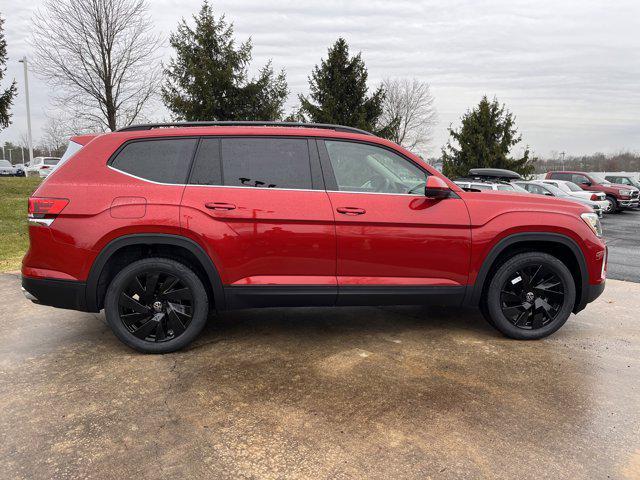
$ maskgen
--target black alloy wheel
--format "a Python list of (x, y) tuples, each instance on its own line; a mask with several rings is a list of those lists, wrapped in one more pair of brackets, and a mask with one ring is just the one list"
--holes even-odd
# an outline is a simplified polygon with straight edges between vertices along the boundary
[(538, 264), (520, 268), (507, 277), (500, 292), (500, 300), (502, 312), (507, 319), (516, 327), (523, 329), (532, 330), (538, 329), (554, 321), (559, 313), (564, 302), (565, 295), (562, 281), (556, 273), (544, 265)]
[(568, 319), (574, 307), (576, 296), (576, 284), (568, 267), (558, 258), (546, 253), (533, 251), (514, 255), (499, 266), (489, 281), (485, 295), (482, 300), (481, 311), (490, 324), (506, 336), (517, 339), (538, 339), (543, 338), (557, 331)]
[(133, 262), (123, 268), (113, 279), (107, 289), (104, 305), (106, 319), (115, 334), (122, 342), (139, 351), (147, 353), (165, 353), (174, 351), (184, 347), (193, 341), (206, 324), (209, 308), (208, 295), (201, 280), (196, 273), (187, 266), (175, 260), (164, 258), (147, 258)]
[(159, 271), (148, 271), (133, 276), (128, 284), (122, 291), (118, 302), (120, 319), (124, 326), (137, 338), (150, 342), (162, 342), (169, 341), (183, 334), (191, 322), (193, 313), (193, 292), (180, 279), (173, 275)]

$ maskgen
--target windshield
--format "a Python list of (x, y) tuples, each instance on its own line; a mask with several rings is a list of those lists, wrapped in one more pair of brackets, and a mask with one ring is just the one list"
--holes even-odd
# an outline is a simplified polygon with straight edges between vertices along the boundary
[(567, 181), (564, 184), (570, 191), (579, 192), (583, 190), (576, 184), (572, 182)]
[(44, 160), (44, 164), (47, 165), (56, 165), (59, 161), (61, 159), (55, 158), (47, 158)]
[(64, 163), (72, 156), (84, 147), (80, 144), (73, 141), (70, 141), (66, 150), (62, 157), (56, 161), (58, 168)]
[(591, 177), (599, 183), (603, 185), (611, 185), (611, 183), (602, 176), (597, 174), (591, 174)]
[(545, 183), (544, 185), (540, 185), (555, 196), (566, 196), (566, 193), (554, 185)]

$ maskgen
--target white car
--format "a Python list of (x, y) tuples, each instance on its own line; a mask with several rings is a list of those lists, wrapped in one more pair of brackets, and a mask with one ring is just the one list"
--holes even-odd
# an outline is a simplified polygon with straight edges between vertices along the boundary
[(584, 190), (576, 184), (570, 181), (550, 179), (546, 179), (542, 180), (536, 180), (533, 182), (553, 185), (569, 195), (586, 200), (591, 200), (601, 206), (603, 212), (609, 213), (610, 205), (606, 198), (605, 192), (589, 191)]
[(10, 161), (6, 160), (0, 160), (0, 176), (17, 176), (18, 170), (12, 165)]
[(515, 192), (520, 193), (524, 193), (528, 194), (529, 192), (517, 185), (511, 183), (493, 182), (487, 182), (475, 180), (462, 180), (453, 180), (457, 185), (464, 189), (483, 190), (495, 190)]
[(25, 172), (26, 176), (35, 176), (37, 175), (43, 178), (47, 176), (53, 170), (60, 160), (60, 158), (54, 157), (36, 157), (30, 163)]

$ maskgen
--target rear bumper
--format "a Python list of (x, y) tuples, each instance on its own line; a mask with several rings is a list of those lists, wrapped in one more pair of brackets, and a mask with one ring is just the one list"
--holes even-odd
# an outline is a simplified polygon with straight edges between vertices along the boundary
[(86, 285), (84, 282), (65, 280), (26, 277), (22, 276), (22, 287), (26, 298), (38, 304), (60, 308), (83, 311), (87, 311), (86, 304)]

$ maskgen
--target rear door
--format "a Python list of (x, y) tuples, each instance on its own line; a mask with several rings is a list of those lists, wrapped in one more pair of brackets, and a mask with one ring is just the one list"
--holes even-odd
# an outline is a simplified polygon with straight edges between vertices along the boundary
[(337, 245), (337, 272), (340, 304), (427, 303), (430, 293), (436, 293), (442, 303), (456, 303), (467, 282), (470, 253), (470, 220), (464, 202), (456, 195), (444, 200), (427, 199), (424, 194), (424, 185), (428, 173), (410, 160), (391, 150), (373, 144), (327, 139), (319, 142), (323, 171), (336, 221)]
[(197, 154), (181, 204), (181, 224), (186, 234), (192, 236), (206, 247), (218, 270), (225, 288), (228, 303), (233, 307), (275, 305), (332, 305), (336, 297), (336, 249), (334, 219), (328, 196), (324, 189), (315, 140), (298, 137), (210, 137), (201, 139)]

